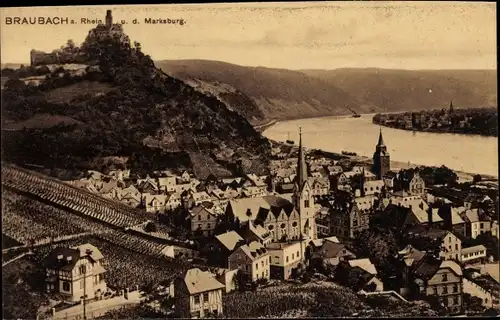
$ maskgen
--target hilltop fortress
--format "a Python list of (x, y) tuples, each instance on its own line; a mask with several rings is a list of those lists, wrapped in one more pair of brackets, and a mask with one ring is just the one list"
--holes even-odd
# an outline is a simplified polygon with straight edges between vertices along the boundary
[[(59, 50), (55, 50), (49, 53), (33, 49), (30, 53), (30, 60), (31, 66), (51, 64), (80, 63), (84, 63), (86, 59), (83, 53), (78, 47), (67, 47)], [(129, 37), (124, 34), (122, 24), (114, 24), (111, 10), (107, 10), (105, 20), (105, 24), (100, 23), (94, 28), (89, 31), (86, 41), (101, 40), (105, 38), (111, 38), (126, 44), (130, 44)]]

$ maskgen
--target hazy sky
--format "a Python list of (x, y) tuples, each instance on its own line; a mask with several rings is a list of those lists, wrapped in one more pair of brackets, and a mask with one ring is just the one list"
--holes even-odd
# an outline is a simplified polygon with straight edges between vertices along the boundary
[[(67, 39), (73, 39), (77, 44), (81, 43), (93, 25), (80, 24), (81, 18), (104, 19), (106, 9), (112, 9), (114, 21), (126, 20), (125, 31), (133, 41), (140, 42), (144, 51), (156, 59), (199, 59), (218, 60), (242, 65), (297, 69), (317, 68), (328, 69), (351, 67), (368, 67), (414, 69), (496, 69), (496, 3), (454, 2), (312, 2), (306, 3), (275, 3), (187, 5), (92, 6), (22, 8), (1, 8), (1, 53), (2, 63), (24, 63), (29, 61), (29, 50), (34, 49), (50, 51), (63, 45)], [(76, 21), (76, 25), (6, 25), (7, 17), (67, 17)], [(145, 18), (185, 19), (185, 25), (145, 24)], [(140, 24), (133, 24), (133, 19), (137, 19)]]

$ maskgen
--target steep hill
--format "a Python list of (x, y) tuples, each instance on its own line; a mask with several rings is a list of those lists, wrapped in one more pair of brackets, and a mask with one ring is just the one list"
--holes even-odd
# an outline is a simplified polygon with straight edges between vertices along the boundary
[[(252, 128), (246, 118), (231, 110), (217, 98), (201, 93), (182, 81), (171, 77), (156, 68), (150, 57), (142, 53), (139, 47), (134, 47), (111, 38), (97, 40), (87, 39), (82, 48), (88, 56), (88, 68), (77, 71), (67, 70), (62, 66), (45, 74), (41, 83), (26, 82), (13, 78), (8, 80), (2, 93), (3, 125), (9, 123), (9, 131), (4, 130), (2, 145), (4, 160), (23, 164), (27, 163), (52, 167), (102, 170), (115, 164), (102, 162), (110, 157), (127, 157), (127, 167), (143, 173), (166, 168), (191, 168), (197, 176), (204, 178), (210, 173), (221, 176), (237, 172), (264, 172), (270, 143)], [(64, 117), (73, 121), (47, 121), (46, 117), (39, 114)], [(44, 119), (44, 125), (36, 125), (37, 119)]]
[(186, 81), (196, 81), (207, 87), (220, 86), (228, 87), (241, 92), (257, 105), (260, 111), (266, 119), (283, 119), (325, 116), (336, 114), (350, 114), (349, 108), (360, 110), (364, 109), (352, 95), (315, 77), (308, 76), (301, 72), (282, 69), (275, 69), (259, 67), (247, 67), (216, 61), (195, 60), (155, 61), (156, 66), (171, 75)]
[(457, 107), (473, 107), (496, 106), (496, 70), (432, 70), (416, 71), (373, 69), (302, 70), (298, 71), (257, 67), (246, 67), (217, 61), (199, 60), (164, 60), (155, 62), (158, 67), (172, 76), (188, 81), (192, 81), (216, 91), (216, 87), (229, 88), (247, 96), (253, 102), (246, 105), (231, 105), (247, 117), (258, 112), (247, 113), (246, 109), (255, 104), (266, 119), (284, 119), (349, 114), (351, 109), (359, 113), (366, 113), (420, 110), (447, 107), (451, 99)]

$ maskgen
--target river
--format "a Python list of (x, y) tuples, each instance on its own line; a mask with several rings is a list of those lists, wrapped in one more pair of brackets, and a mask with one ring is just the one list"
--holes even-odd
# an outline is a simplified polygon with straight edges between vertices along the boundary
[[(476, 173), (498, 177), (498, 146), (496, 137), (486, 137), (474, 135), (465, 135), (442, 133), (415, 132), (382, 127), (383, 138), (391, 157), (391, 161), (408, 162), (421, 165), (438, 166), (444, 165), (455, 170), (471, 173)], [(272, 140), (283, 141), (290, 139), (298, 143), (298, 135), (299, 127), (302, 127), (302, 139), (304, 147), (334, 152), (348, 151), (357, 153), (358, 155), (372, 157), (378, 140), (379, 132), (381, 127), (372, 123), (373, 114), (364, 114), (360, 118), (344, 117), (330, 117), (303, 119), (278, 122), (263, 132), (264, 136)]]

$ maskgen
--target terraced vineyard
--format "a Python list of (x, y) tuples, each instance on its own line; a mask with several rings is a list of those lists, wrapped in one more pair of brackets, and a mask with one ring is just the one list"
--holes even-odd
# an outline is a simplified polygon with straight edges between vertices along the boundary
[(65, 209), (71, 210), (117, 227), (129, 227), (143, 223), (149, 219), (155, 221), (157, 219), (156, 215), (140, 210), (134, 209), (120, 203), (100, 197), (85, 190), (79, 189), (52, 178), (24, 169), (15, 166), (4, 164), (2, 167), (2, 185), (17, 192), (22, 192), (57, 205)]
[(35, 243), (44, 239), (52, 238), (53, 239), (63, 236), (87, 232), (100, 233), (107, 232), (108, 228), (101, 224), (90, 219), (76, 215), (46, 204), (26, 197), (7, 190), (2, 190), (2, 197), (3, 233), (19, 242), (26, 244)]
[(105, 237), (97, 236), (89, 236), (52, 245), (48, 245), (35, 249), (35, 259), (40, 263), (55, 247), (71, 247), (87, 243), (94, 245), (101, 251), (104, 257), (104, 266), (107, 271), (105, 276), (108, 286), (114, 289), (130, 288), (137, 285), (141, 286), (149, 283), (158, 284), (173, 278), (179, 273), (189, 268), (180, 264), (176, 261), (158, 255), (154, 256), (149, 255), (152, 249), (149, 245), (142, 242), (137, 242), (128, 235), (124, 238), (116, 231)]

